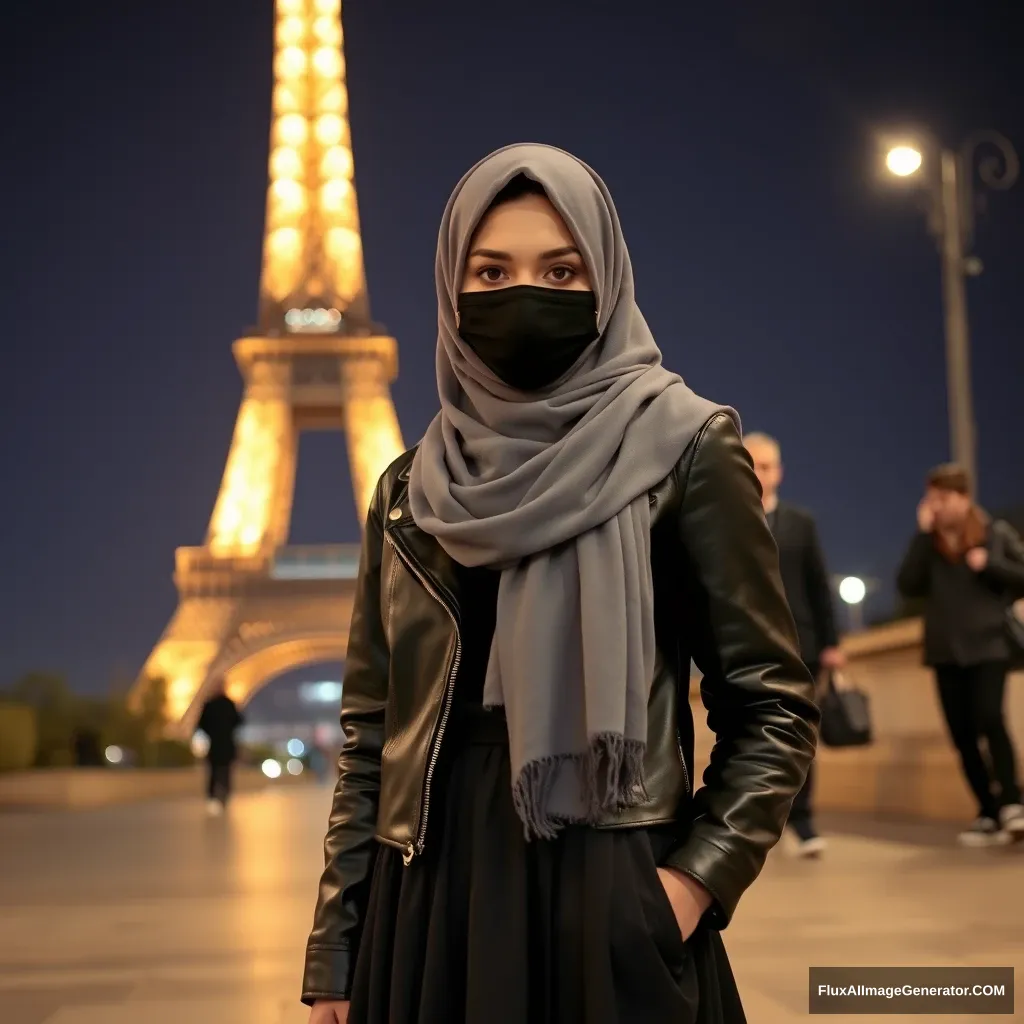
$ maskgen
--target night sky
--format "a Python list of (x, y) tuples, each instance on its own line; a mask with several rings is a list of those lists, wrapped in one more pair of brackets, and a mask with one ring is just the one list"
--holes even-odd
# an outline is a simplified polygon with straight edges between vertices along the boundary
[[(872, 3), (516, 2), (347, 0), (344, 14), (357, 180), (373, 313), (400, 341), (401, 374), (393, 391), (406, 440), (414, 443), (435, 411), (433, 255), (440, 212), (460, 174), (491, 149), (513, 142), (546, 141), (577, 153), (603, 174), (618, 204), (636, 272), (638, 298), (670, 365), (706, 396), (738, 407), (747, 430), (767, 430), (781, 439), (788, 472), (786, 495), (816, 511), (832, 570), (882, 578), (874, 610), (884, 610), (926, 467), (948, 456), (938, 258), (912, 194), (879, 185), (874, 138), (880, 127), (924, 123), (953, 145), (974, 128), (998, 128), (1024, 149), (1024, 38), (1008, 24), (1012, 4)], [(136, 672), (176, 606), (171, 576), (175, 546), (202, 542), (224, 465), (242, 386), (229, 346), (255, 322), (268, 145), (272, 41), (272, 0), (189, 0), (146, 4), (97, 1), (18, 5), (5, 30), (3, 183), (4, 225), (0, 259), (5, 315), (0, 492), (0, 687), (31, 668), (61, 671), (81, 690), (98, 691)], [(991, 508), (1023, 500), (1024, 183), (1008, 194), (993, 194), (977, 242), (987, 270), (969, 287), (983, 500)], [(303, 543), (358, 538), (342, 437), (316, 434), (303, 440), (292, 541)]]

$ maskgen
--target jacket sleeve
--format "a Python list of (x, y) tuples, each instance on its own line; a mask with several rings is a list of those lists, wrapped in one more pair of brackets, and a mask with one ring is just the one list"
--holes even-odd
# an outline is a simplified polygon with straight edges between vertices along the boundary
[(701, 693), (716, 740), (701, 788), (694, 795), (692, 824), (680, 845), (666, 859), (667, 865), (695, 878), (712, 894), (713, 902), (705, 917), (714, 927), (726, 927), (744, 890), (756, 879), (769, 852), (783, 831), (793, 799), (803, 783), (816, 748), (819, 713), (813, 698), (813, 682), (800, 657), (796, 630), (780, 577), (777, 549), (762, 512), (759, 489), (752, 465), (732, 418), (720, 413), (699, 434), (684, 488), (680, 517), (681, 538), (698, 582), (692, 600), (694, 615), (708, 626), (692, 630), (693, 658), (703, 674)]
[(992, 527), (988, 561), (984, 574), (996, 584), (1009, 590), (1015, 599), (1024, 596), (1024, 542), (1009, 523), (998, 521)]
[(838, 646), (838, 639), (831, 588), (824, 555), (815, 520), (808, 515), (806, 522), (806, 540), (803, 565), (805, 584), (815, 625), (815, 636), (820, 649)]
[(380, 579), (383, 542), (382, 481), (371, 504), (363, 541), (352, 615), (340, 713), (343, 743), (338, 765), (339, 772), (325, 840), (325, 866), (320, 883), (312, 930), (307, 945), (301, 1000), (309, 1006), (318, 999), (347, 999), (368, 899), (370, 879), (377, 848), (375, 840), (385, 713), (389, 678), (389, 654), (380, 611)]
[(933, 539), (930, 533), (918, 532), (910, 543), (897, 574), (897, 587), (904, 598), (926, 598), (930, 587), (930, 564), (933, 547)]

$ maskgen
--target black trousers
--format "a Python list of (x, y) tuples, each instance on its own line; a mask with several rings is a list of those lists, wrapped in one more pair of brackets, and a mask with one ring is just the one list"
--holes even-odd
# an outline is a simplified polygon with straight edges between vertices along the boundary
[[(959, 754), (964, 775), (978, 803), (980, 816), (997, 819), (1002, 806), (1021, 803), (1014, 749), (1005, 722), (1003, 708), (1007, 669), (1003, 663), (988, 662), (970, 666), (940, 665), (935, 668), (940, 702), (951, 738)], [(986, 754), (982, 752), (980, 742), (985, 740)]]
[[(815, 766), (813, 760), (808, 769), (804, 784), (793, 801), (788, 822), (791, 827), (803, 838), (809, 838), (813, 831), (813, 810), (812, 799), (814, 787), (814, 776)], [(807, 667), (813, 678), (817, 681), (820, 671), (820, 665), (810, 662)]]
[(222, 803), (226, 803), (230, 795), (232, 763), (208, 760), (207, 794), (209, 799), (218, 800)]

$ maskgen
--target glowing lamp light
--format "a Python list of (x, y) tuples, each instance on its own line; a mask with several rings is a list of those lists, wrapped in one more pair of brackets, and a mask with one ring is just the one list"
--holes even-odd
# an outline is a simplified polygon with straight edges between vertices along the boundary
[(296, 14), (300, 14), (303, 10), (305, 4), (305, 0), (277, 0), (277, 5), (279, 12), (283, 15)]
[(317, 13), (325, 15), (338, 15), (340, 12), (340, 0), (314, 0), (313, 6)]
[(289, 774), (295, 776), (302, 774), (304, 767), (303, 763), (295, 757), (288, 760), (286, 767)]
[(342, 180), (332, 180), (325, 183), (321, 191), (321, 206), (327, 213), (340, 214), (349, 209), (353, 189), (349, 181)]
[(278, 83), (274, 88), (272, 100), (272, 107), (275, 114), (280, 115), (301, 112), (304, 108), (304, 90), (301, 82), (288, 82), (286, 83)]
[[(330, 327), (336, 327), (340, 320), (340, 313), (335, 320), (336, 310), (316, 309), (308, 308), (302, 309), (294, 308), (287, 311), (285, 318), (286, 324), (294, 331), (313, 331)], [(301, 741), (295, 740), (289, 742), (296, 743), (301, 747)]]
[(314, 37), (323, 45), (336, 47), (340, 46), (342, 39), (341, 27), (337, 20), (329, 16), (321, 16), (315, 19), (312, 28)]
[(300, 232), (294, 227), (282, 227), (272, 232), (268, 237), (267, 241), (269, 254), (275, 258), (290, 261), (298, 258), (301, 252), (302, 238)]
[(300, 739), (294, 738), (288, 741), (286, 748), (289, 754), (294, 758), (301, 757), (305, 750), (305, 745)]
[(306, 53), (300, 47), (290, 46), (282, 49), (276, 58), (274, 68), (276, 76), (281, 80), (288, 81), (300, 78), (306, 73), (307, 65)]
[(360, 242), (358, 233), (348, 228), (338, 227), (330, 229), (326, 234), (325, 241), (326, 248), (330, 256), (337, 260), (350, 259), (357, 254), (360, 248)]
[(285, 114), (279, 118), (276, 124), (276, 136), (281, 143), (293, 148), (300, 148), (306, 141), (309, 129), (308, 122), (300, 114)]
[(354, 172), (354, 164), (351, 150), (341, 146), (336, 146), (329, 149), (324, 155), (321, 162), (321, 173), (324, 179), (352, 179)]
[(294, 148), (283, 146), (275, 149), (271, 155), (270, 162), (270, 171), (272, 179), (286, 179), (299, 180), (303, 175), (303, 163), (299, 154)]
[(846, 577), (839, 583), (839, 596), (847, 605), (858, 605), (864, 601), (867, 589), (864, 581), (858, 577)]
[(257, 550), (263, 534), (262, 524), (251, 522), (244, 524), (239, 533), (239, 542), (244, 550)]
[(343, 69), (343, 61), (338, 48), (325, 46), (317, 49), (313, 56), (312, 64), (315, 71), (321, 78), (333, 79), (339, 77)]
[(891, 173), (899, 177), (908, 177), (914, 174), (921, 168), (923, 160), (922, 153), (914, 147), (905, 145), (891, 148), (886, 156), (886, 166)]
[(272, 202), (278, 209), (280, 213), (286, 216), (299, 214), (304, 210), (306, 201), (305, 190), (297, 181), (282, 178), (273, 182), (270, 190)]
[(305, 23), (301, 17), (292, 15), (282, 18), (279, 22), (277, 28), (277, 39), (278, 45), (286, 47), (300, 45), (305, 35)]
[(124, 753), (121, 747), (115, 745), (111, 745), (105, 748), (105, 758), (107, 762), (113, 765), (121, 764), (124, 759)]
[(326, 113), (332, 113), (343, 115), (348, 111), (348, 99), (346, 90), (341, 84), (335, 84), (324, 90), (318, 101), (317, 107), (319, 111)]
[(280, 778), (282, 771), (281, 765), (277, 760), (268, 758), (262, 762), (261, 769), (262, 773), (269, 779), (275, 779)]
[(342, 141), (344, 134), (344, 122), (337, 114), (325, 114), (316, 120), (314, 131), (318, 142), (323, 146), (328, 147), (335, 146)]

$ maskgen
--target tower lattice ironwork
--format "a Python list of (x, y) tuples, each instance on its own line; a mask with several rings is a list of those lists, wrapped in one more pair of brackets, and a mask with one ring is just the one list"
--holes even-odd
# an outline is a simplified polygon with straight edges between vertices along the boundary
[(170, 717), (187, 724), (193, 720), (207, 688), (221, 678), (234, 698), (244, 700), (271, 677), (303, 663), (344, 658), (358, 552), (354, 545), (288, 546), (299, 434), (305, 430), (344, 430), (358, 514), (365, 517), (378, 476), (404, 447), (389, 385), (397, 373), (397, 345), (370, 318), (360, 231), (348, 110), (340, 0), (276, 0), (273, 108), (258, 331), (235, 342), (233, 349), (245, 385), (226, 465), (204, 545), (177, 549), (175, 575), (180, 604), (145, 664), (139, 680), (165, 679)]

